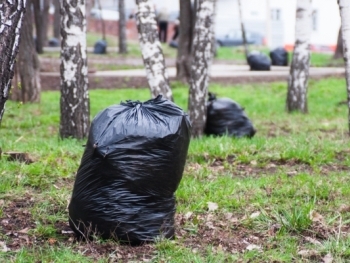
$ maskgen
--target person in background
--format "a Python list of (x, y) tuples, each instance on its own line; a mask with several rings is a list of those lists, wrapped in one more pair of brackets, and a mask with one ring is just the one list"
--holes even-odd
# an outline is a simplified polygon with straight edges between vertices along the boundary
[(164, 7), (160, 9), (160, 10), (157, 14), (157, 18), (159, 30), (159, 38), (162, 43), (166, 43), (167, 41), (167, 34), (168, 28), (169, 14), (166, 7)]
[(169, 46), (174, 48), (178, 48), (178, 44), (179, 28), (180, 23), (179, 19), (176, 19), (174, 22), (174, 26), (173, 28), (174, 32), (171, 40), (169, 44)]
[(178, 17), (174, 22), (174, 33), (172, 39), (172, 41), (175, 41), (177, 38), (179, 34), (179, 28), (180, 22)]

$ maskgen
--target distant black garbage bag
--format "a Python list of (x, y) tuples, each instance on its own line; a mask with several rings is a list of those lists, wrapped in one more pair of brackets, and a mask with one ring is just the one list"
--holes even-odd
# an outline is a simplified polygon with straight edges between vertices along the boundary
[(271, 63), (272, 65), (281, 66), (288, 66), (288, 54), (287, 50), (281, 47), (279, 48), (277, 48), (271, 51), (270, 52)]
[(100, 40), (95, 43), (93, 53), (96, 54), (106, 54), (107, 50), (107, 42), (104, 40)]
[(191, 126), (187, 114), (172, 102), (159, 96), (143, 103), (136, 101), (130, 101), (108, 107), (97, 115), (92, 122), (88, 140), (77, 174), (69, 209), (69, 222), (71, 227), (79, 237), (86, 238), (92, 235), (97, 235), (107, 239), (111, 238), (132, 245), (136, 245), (152, 241), (157, 237), (174, 238), (175, 193), (182, 177), (190, 139), (190, 132)]
[(271, 66), (271, 62), (269, 57), (266, 55), (262, 53), (257, 51), (252, 51), (254, 52), (249, 53), (247, 58), (249, 66), (250, 66), (250, 70), (255, 71), (269, 71)]
[(170, 47), (174, 48), (178, 48), (178, 41), (174, 40), (171, 40), (169, 44)]
[(228, 98), (221, 98), (217, 99), (215, 95), (209, 92), (209, 99), (207, 107), (207, 119), (205, 131), (206, 135), (215, 135), (220, 136), (225, 135), (237, 137), (253, 137), (256, 131), (252, 123), (248, 118), (245, 113), (243, 108), (239, 104)]
[(49, 47), (59, 47), (60, 43), (60, 41), (56, 38), (53, 38), (49, 39), (48, 43)]

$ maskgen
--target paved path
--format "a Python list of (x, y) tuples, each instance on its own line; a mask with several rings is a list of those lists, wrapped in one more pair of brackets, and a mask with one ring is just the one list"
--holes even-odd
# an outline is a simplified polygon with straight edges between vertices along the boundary
[[(272, 66), (270, 71), (250, 71), (248, 65), (223, 65), (213, 64), (211, 70), (211, 77), (217, 78), (222, 77), (243, 77), (247, 76), (251, 77), (260, 76), (264, 76), (268, 77), (279, 76), (288, 77), (290, 68), (286, 67)], [(89, 73), (91, 76), (100, 77), (146, 77), (145, 69), (130, 69), (128, 70), (100, 71)], [(319, 67), (310, 68), (310, 76), (316, 76), (339, 75), (344, 74), (345, 71), (344, 68), (332, 67), (323, 68)], [(168, 73), (169, 77), (176, 77), (176, 71), (175, 67), (168, 67)], [(44, 76), (59, 76), (59, 72), (42, 72), (41, 74)]]
[[(276, 81), (284, 81), (288, 79), (290, 67), (283, 67), (273, 66), (270, 71), (250, 71), (249, 65), (212, 64), (210, 82), (217, 82), (225, 84), (250, 83), (254, 83)], [(104, 88), (137, 87), (143, 87), (147, 86), (146, 73), (144, 69), (129, 69), (131, 70), (98, 71), (89, 73), (90, 88)], [(310, 78), (319, 79), (325, 77), (333, 76), (340, 77), (344, 76), (345, 70), (344, 68), (330, 67), (324, 68), (318, 67), (310, 68)], [(41, 76), (46, 86), (44, 89), (58, 89), (59, 85), (59, 72), (42, 72)], [(176, 71), (175, 67), (168, 67), (168, 73), (170, 80), (174, 79), (176, 75)]]

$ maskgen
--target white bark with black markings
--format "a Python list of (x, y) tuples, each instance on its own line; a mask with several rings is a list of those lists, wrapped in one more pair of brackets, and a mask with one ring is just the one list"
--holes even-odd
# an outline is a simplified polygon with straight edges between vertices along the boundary
[(157, 24), (155, 18), (155, 14), (152, 1), (148, 0), (136, 0), (137, 5), (136, 20), (139, 37), (139, 40), (147, 77), (153, 99), (159, 95), (164, 95), (162, 96), (172, 101), (172, 92), (169, 83), (169, 79), (166, 67), (163, 53), (160, 41), (159, 41)]
[(297, 111), (304, 113), (308, 113), (307, 100), (307, 89), (309, 73), (310, 55), (309, 45), (312, 29), (311, 31), (312, 21), (312, 15), (311, 0), (297, 0), (296, 22), (295, 31), (295, 43), (293, 57), (291, 64), (290, 73), (288, 84), (288, 89), (286, 107), (288, 112)]
[(208, 90), (209, 75), (212, 56), (212, 40), (215, 9), (215, 0), (200, 0), (198, 5), (197, 14), (197, 18), (195, 24), (192, 56), (191, 75), (191, 79), (189, 95), (189, 114), (192, 125), (192, 136), (197, 137), (202, 135), (205, 127), (206, 119), (206, 105)]
[(61, 63), (60, 71), (61, 75), (61, 100), (60, 104), (61, 108), (60, 133), (61, 138), (66, 138), (71, 137), (81, 139), (87, 137), (90, 122), (89, 117), (90, 111), (88, 87), (88, 73), (86, 47), (86, 29), (85, 0), (63, 0), (61, 3)]
[(345, 70), (346, 74), (345, 75), (346, 79), (347, 91), (347, 99), (349, 112), (348, 113), (348, 118), (349, 134), (350, 132), (350, 2), (347, 0), (338, 0), (339, 10), (340, 8), (341, 24), (341, 32), (343, 44), (343, 54), (345, 62)]
[(5, 104), (10, 92), (11, 86), (11, 80), (13, 79), (15, 59), (18, 52), (20, 40), (20, 31), (25, 11), (26, 4), (26, 0), (2, 0), (0, 6), (0, 122), (1, 122), (5, 109)]

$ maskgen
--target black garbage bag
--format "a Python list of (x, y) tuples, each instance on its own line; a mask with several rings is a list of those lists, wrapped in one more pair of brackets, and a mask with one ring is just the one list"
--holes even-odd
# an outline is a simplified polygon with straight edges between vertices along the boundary
[(110, 238), (133, 245), (138, 245), (145, 242), (153, 241), (157, 237), (174, 238), (175, 193), (182, 177), (190, 139), (190, 123), (187, 114), (172, 102), (159, 96), (143, 103), (136, 101), (130, 101), (109, 107), (98, 114), (92, 122), (88, 140), (77, 174), (69, 209), (69, 222), (71, 227), (77, 235), (83, 238), (87, 238), (92, 235), (98, 235), (104, 238)]
[(281, 66), (288, 66), (288, 54), (287, 50), (281, 47), (279, 48), (277, 48), (271, 51), (270, 52), (271, 63), (272, 65)]
[(107, 50), (107, 42), (104, 40), (100, 40), (95, 43), (93, 53), (96, 54), (106, 54)]
[(207, 106), (207, 119), (205, 131), (206, 135), (215, 135), (219, 136), (226, 135), (237, 137), (253, 137), (256, 131), (252, 123), (248, 118), (245, 113), (243, 108), (239, 104), (228, 98), (221, 98), (217, 99), (215, 95), (209, 92), (209, 100)]
[(252, 51), (254, 52), (249, 53), (247, 58), (249, 66), (250, 66), (250, 70), (255, 71), (269, 71), (271, 66), (271, 62), (269, 57), (266, 55), (262, 53), (257, 51)]
[(48, 43), (49, 47), (59, 47), (60, 43), (60, 41), (56, 38), (53, 38), (49, 39)]
[(178, 41), (174, 40), (171, 40), (169, 44), (170, 47), (174, 48), (178, 48)]

